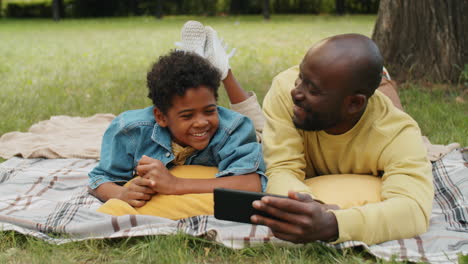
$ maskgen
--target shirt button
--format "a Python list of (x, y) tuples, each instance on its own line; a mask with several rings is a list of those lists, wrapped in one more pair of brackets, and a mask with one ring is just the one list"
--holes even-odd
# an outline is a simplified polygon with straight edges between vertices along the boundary
[(169, 157), (170, 156), (170, 152), (167, 152), (166, 155), (166, 157)]

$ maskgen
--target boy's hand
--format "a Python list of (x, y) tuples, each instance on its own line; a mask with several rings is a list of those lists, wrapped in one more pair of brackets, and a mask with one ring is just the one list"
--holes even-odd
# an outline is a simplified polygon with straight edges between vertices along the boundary
[(177, 194), (177, 188), (179, 179), (171, 174), (165, 166), (160, 160), (154, 159), (144, 155), (140, 160), (136, 168), (137, 174), (144, 178), (152, 181), (152, 185), (149, 186), (154, 191), (161, 194)]
[(146, 204), (147, 200), (148, 202), (156, 192), (150, 187), (154, 183), (150, 180), (138, 176), (131, 181), (130, 181), (128, 185), (123, 188), (123, 192), (120, 193), (119, 199), (124, 201), (128, 203), (134, 207), (140, 207)]

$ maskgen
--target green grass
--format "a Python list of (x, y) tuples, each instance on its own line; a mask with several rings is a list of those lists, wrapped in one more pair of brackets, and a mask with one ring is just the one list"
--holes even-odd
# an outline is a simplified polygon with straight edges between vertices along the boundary
[[(157, 57), (174, 48), (173, 42), (180, 39), (180, 28), (189, 17), (165, 17), (161, 22), (151, 17), (81, 20), (64, 20), (58, 23), (47, 20), (0, 20), (0, 114), (0, 135), (12, 131), (26, 131), (33, 123), (58, 115), (88, 116), (98, 113), (119, 113), (129, 109), (141, 108), (150, 105), (145, 84), (146, 72)], [(314, 244), (299, 248), (280, 248), (269, 245), (241, 250), (232, 250), (203, 240), (186, 236), (150, 236), (142, 238), (104, 240), (92, 240), (61, 245), (51, 245), (39, 240), (10, 232), (0, 232), (0, 263), (131, 263), (135, 262), (182, 263), (233, 263), (240, 262), (279, 263), (372, 263), (380, 261), (357, 249), (339, 251)], [(238, 79), (246, 90), (254, 90), (261, 100), (270, 86), (272, 77), (288, 67), (298, 64), (311, 44), (321, 39), (335, 34), (355, 32), (370, 35), (375, 21), (375, 16), (273, 16), (271, 21), (265, 22), (258, 16), (195, 18), (214, 27), (231, 47), (235, 47), (239, 50), (231, 61), (231, 65)], [(418, 121), (424, 133), (435, 143), (444, 144), (456, 141), (467, 147), (468, 141), (467, 104), (456, 104), (454, 98), (461, 93), (456, 87), (428, 88), (417, 85), (404, 85), (400, 92), (405, 109)], [(219, 103), (226, 106), (228, 101), (222, 90)]]

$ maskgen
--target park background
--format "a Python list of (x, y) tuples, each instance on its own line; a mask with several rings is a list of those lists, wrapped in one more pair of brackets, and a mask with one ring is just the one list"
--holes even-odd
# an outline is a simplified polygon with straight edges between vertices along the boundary
[[(214, 27), (229, 46), (238, 49), (230, 64), (244, 90), (254, 90), (261, 102), (276, 74), (300, 62), (308, 48), (320, 39), (342, 33), (359, 33), (372, 37), (376, 23), (382, 15), (379, 6), (390, 1), (284, 0), (268, 0), (268, 16), (265, 16), (264, 1), (192, 0), (165, 1), (71, 0), (0, 0), (2, 8), (0, 25), (0, 135), (13, 131), (26, 131), (33, 124), (56, 115), (89, 116), (98, 113), (118, 114), (126, 110), (146, 107), (152, 103), (147, 99), (146, 74), (151, 64), (161, 55), (175, 48), (174, 42), (180, 40), (180, 29), (187, 20), (192, 19)], [(84, 241), (57, 246), (29, 237), (9, 232), (0, 232), (0, 263), (117, 263), (136, 262), (187, 263), (250, 262), (271, 263), (372, 263), (381, 261), (358, 249), (339, 251), (314, 243), (298, 248), (279, 248), (269, 245), (235, 251), (202, 239), (185, 236), (153, 236), (138, 238)], [(468, 63), (465, 56), (460, 63), (453, 63), (450, 69), (455, 71), (455, 77), (437, 79), (430, 75), (401, 75), (401, 72), (412, 72), (395, 65), (388, 65), (391, 75), (396, 77), (404, 108), (419, 124), (423, 132), (435, 144), (457, 142), (464, 146), (468, 146), (468, 108), (465, 101), (468, 84)], [(228, 106), (227, 97), (221, 88), (220, 105)], [(428, 73), (442, 57), (434, 57), (432, 65), (426, 66)], [(416, 29), (431, 34), (429, 23)], [(403, 5), (401, 13), (418, 11)], [(460, 41), (460, 46), (466, 48), (466, 38)], [(399, 52), (403, 54), (408, 47), (400, 47)], [(337, 2), (343, 3), (342, 9), (338, 8)], [(426, 43), (431, 41), (421, 37)], [(437, 3), (433, 0), (425, 3)]]

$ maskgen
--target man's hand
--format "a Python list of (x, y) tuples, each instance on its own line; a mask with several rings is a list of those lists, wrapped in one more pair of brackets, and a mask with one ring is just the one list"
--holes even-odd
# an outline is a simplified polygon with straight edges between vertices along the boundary
[(140, 207), (144, 205), (148, 201), (149, 201), (156, 192), (150, 187), (152, 185), (152, 181), (138, 176), (129, 182), (128, 186), (123, 187), (122, 191), (119, 195), (118, 199), (122, 200), (128, 203), (134, 207)]
[(335, 241), (338, 237), (338, 224), (335, 215), (327, 210), (334, 206), (325, 205), (313, 200), (309, 195), (290, 191), (288, 195), (290, 199), (279, 198), (270, 196), (266, 196), (259, 200), (253, 202), (253, 207), (258, 210), (263, 211), (281, 220), (276, 220), (258, 215), (253, 215), (250, 220), (256, 224), (266, 225), (271, 229), (275, 237), (296, 243), (305, 243), (318, 240), (325, 241)]
[(177, 194), (178, 178), (171, 174), (165, 166), (160, 160), (154, 159), (144, 155), (140, 160), (136, 168), (137, 173), (143, 178), (150, 180), (152, 182), (151, 186), (152, 190), (158, 193), (163, 194)]

